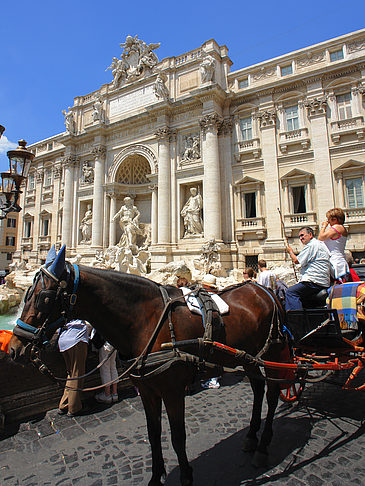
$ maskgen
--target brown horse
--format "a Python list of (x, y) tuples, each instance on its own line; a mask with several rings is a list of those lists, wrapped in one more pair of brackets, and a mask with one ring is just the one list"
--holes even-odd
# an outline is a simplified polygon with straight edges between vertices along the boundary
[[(180, 289), (170, 286), (165, 287), (172, 301), (170, 307), (164, 304), (160, 285), (145, 278), (113, 271), (72, 265), (65, 261), (64, 246), (52, 263), (47, 261), (34, 278), (33, 285), (26, 294), (23, 312), (19, 319), (9, 346), (9, 352), (13, 359), (30, 358), (33, 350), (41, 346), (71, 316), (87, 320), (124, 356), (132, 358), (140, 356), (146, 348), (149, 355), (153, 357), (160, 351), (162, 343), (171, 343), (171, 339), (178, 341), (195, 340), (203, 335), (202, 317), (191, 313), (185, 303)], [(152, 450), (152, 477), (148, 486), (161, 486), (165, 473), (161, 444), (161, 410), (163, 401), (167, 412), (171, 430), (172, 444), (177, 455), (180, 468), (181, 485), (193, 485), (192, 470), (187, 460), (184, 409), (185, 388), (192, 382), (198, 371), (196, 361), (202, 366), (204, 359), (192, 360), (177, 353), (174, 359), (167, 359), (163, 365), (157, 362), (144, 366), (145, 357), (139, 360), (140, 367), (132, 373), (131, 379), (139, 389), (145, 411), (149, 438)], [(249, 283), (232, 287), (222, 291), (220, 295), (229, 306), (229, 313), (224, 316), (224, 334), (222, 338), (228, 346), (244, 350), (254, 356), (260, 354), (267, 359), (278, 361), (286, 347), (279, 338), (278, 303), (268, 291), (256, 284)], [(254, 395), (253, 411), (248, 434), (243, 449), (256, 451), (254, 459), (260, 463), (267, 457), (267, 449), (272, 437), (272, 424), (280, 390), (277, 382), (271, 380), (267, 384), (268, 412), (263, 432), (259, 442), (256, 435), (260, 428), (265, 382), (258, 368), (251, 364), (244, 367), (254, 372), (250, 379)], [(240, 364), (234, 358), (203, 351), (204, 358), (213, 363), (233, 368)], [(186, 352), (199, 353), (199, 347), (191, 343)], [(212, 370), (210, 376), (216, 376), (216, 370)]]

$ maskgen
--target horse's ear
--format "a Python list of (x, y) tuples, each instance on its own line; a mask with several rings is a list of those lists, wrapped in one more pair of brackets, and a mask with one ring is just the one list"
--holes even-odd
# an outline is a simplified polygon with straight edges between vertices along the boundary
[(63, 245), (56, 257), (56, 258), (52, 264), (49, 269), (50, 272), (58, 278), (60, 278), (65, 268), (65, 259), (66, 247), (67, 246)]
[(53, 244), (47, 255), (45, 263), (45, 266), (48, 267), (55, 259), (57, 254), (56, 253), (55, 245)]

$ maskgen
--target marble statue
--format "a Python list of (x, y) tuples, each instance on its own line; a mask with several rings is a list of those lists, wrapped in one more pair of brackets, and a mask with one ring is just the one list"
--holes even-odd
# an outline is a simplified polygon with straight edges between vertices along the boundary
[(79, 244), (90, 244), (91, 240), (92, 230), (92, 208), (91, 204), (87, 204), (87, 209), (82, 220), (81, 221), (80, 228), (82, 235), (82, 239)]
[(101, 97), (99, 96), (95, 101), (93, 105), (93, 109), (92, 116), (94, 122), (100, 121), (98, 122), (103, 123), (105, 122), (105, 113), (103, 107), (103, 101)]
[(200, 63), (201, 82), (204, 83), (212, 81), (215, 69), (215, 59), (210, 55), (209, 54), (205, 54), (205, 56), (201, 64)]
[(161, 98), (165, 100), (169, 100), (169, 91), (165, 84), (166, 80), (167, 80), (166, 76), (164, 74), (160, 73), (157, 77), (155, 82), (153, 86), (154, 93), (157, 98)]
[(197, 188), (194, 187), (190, 189), (190, 196), (181, 211), (181, 216), (183, 217), (185, 230), (184, 237), (188, 237), (192, 235), (198, 235), (203, 233), (203, 224), (202, 220), (201, 215), (203, 204), (201, 195), (198, 193)]
[(114, 78), (113, 87), (118, 87), (122, 81), (131, 81), (143, 75), (150, 74), (158, 63), (158, 58), (154, 51), (156, 49), (160, 46), (160, 43), (153, 43), (147, 44), (142, 40), (138, 39), (137, 35), (133, 37), (128, 35), (126, 38), (125, 42), (120, 44), (123, 51), (120, 59), (113, 57), (111, 65), (106, 70), (111, 69)]
[(71, 111), (71, 107), (68, 107), (68, 111), (64, 110), (62, 112), (65, 117), (65, 125), (66, 129), (69, 133), (73, 135), (76, 134), (76, 125), (73, 112)]
[(120, 228), (122, 229), (123, 233), (121, 237), (120, 241), (118, 245), (122, 247), (136, 248), (136, 239), (138, 234), (141, 234), (141, 230), (139, 222), (140, 213), (137, 208), (137, 207), (133, 205), (133, 200), (129, 197), (124, 197), (124, 203), (119, 210), (113, 217), (112, 221), (119, 219)]
[(182, 160), (193, 161), (199, 159), (200, 159), (200, 140), (199, 136), (190, 136), (186, 138), (185, 143), (185, 147), (184, 152), (182, 158)]
[(92, 166), (90, 166), (88, 162), (85, 162), (82, 167), (83, 179), (84, 183), (93, 183), (94, 181), (94, 170)]

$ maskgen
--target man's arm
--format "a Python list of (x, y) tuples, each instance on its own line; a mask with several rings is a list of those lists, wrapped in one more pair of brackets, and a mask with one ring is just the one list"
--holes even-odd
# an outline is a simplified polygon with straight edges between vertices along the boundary
[(288, 253), (290, 257), (293, 262), (293, 263), (298, 264), (299, 264), (299, 261), (297, 257), (294, 253), (293, 249), (292, 249), (288, 244), (286, 248)]

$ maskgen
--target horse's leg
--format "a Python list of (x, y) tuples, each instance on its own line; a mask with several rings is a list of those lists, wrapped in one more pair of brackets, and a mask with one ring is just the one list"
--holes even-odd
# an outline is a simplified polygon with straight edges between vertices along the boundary
[(176, 387), (171, 387), (167, 392), (163, 394), (163, 398), (170, 424), (172, 444), (178, 459), (180, 470), (180, 477), (181, 485), (186, 486), (191, 486), (193, 483), (192, 469), (188, 461), (186, 453), (186, 441), (185, 418), (185, 385), (178, 383)]
[(166, 474), (162, 452), (161, 441), (161, 418), (162, 398), (149, 388), (138, 382), (139, 391), (144, 407), (147, 423), (148, 434), (152, 453), (152, 477), (148, 485), (151, 486), (161, 486), (163, 483), (161, 479), (165, 480)]
[(278, 384), (268, 381), (267, 386), (267, 391), (266, 395), (268, 406), (268, 411), (263, 432), (261, 436), (259, 444), (256, 451), (252, 462), (254, 466), (259, 467), (264, 467), (267, 465), (268, 457), (268, 447), (272, 439), (273, 433), (272, 426), (275, 413), (278, 402), (280, 392), (280, 388)]
[[(249, 431), (243, 443), (242, 450), (246, 452), (255, 451), (258, 443), (257, 434), (260, 428), (261, 422), (261, 418), (262, 406), (265, 388), (265, 383), (263, 379), (255, 378), (249, 378), (254, 397), (252, 413)], [(260, 373), (257, 369), (253, 373)]]

